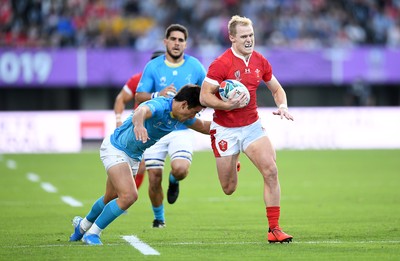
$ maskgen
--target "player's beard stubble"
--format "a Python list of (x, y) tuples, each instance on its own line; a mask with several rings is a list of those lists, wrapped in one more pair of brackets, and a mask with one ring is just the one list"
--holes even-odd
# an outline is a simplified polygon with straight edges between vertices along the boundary
[(167, 52), (170, 57), (175, 61), (177, 61), (183, 56), (183, 52), (182, 52), (178, 55), (171, 54), (173, 53), (168, 49), (167, 48)]

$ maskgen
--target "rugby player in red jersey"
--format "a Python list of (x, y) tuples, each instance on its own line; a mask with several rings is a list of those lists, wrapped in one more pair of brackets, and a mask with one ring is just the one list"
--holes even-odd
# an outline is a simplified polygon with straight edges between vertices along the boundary
[[(269, 227), (267, 236), (270, 243), (281, 242), (290, 242), (293, 237), (283, 232), (279, 225), (280, 211), (280, 186), (276, 161), (276, 154), (272, 144), (260, 120), (257, 109), (256, 91), (262, 80), (271, 92), (278, 109), (272, 113), (288, 120), (293, 120), (292, 116), (288, 111), (286, 93), (272, 72), (272, 68), (267, 59), (254, 50), (255, 40), (252, 22), (249, 18), (234, 15), (228, 23), (229, 38), (232, 44), (231, 48), (227, 49), (223, 54), (213, 61), (209, 68), (201, 89), (200, 101), (203, 105), (214, 109), (215, 111), (210, 129), (211, 139), (211, 144), (216, 160), (218, 174), (221, 186), (225, 194), (230, 195), (236, 190), (238, 179), (236, 165), (240, 151), (244, 152), (261, 173), (264, 181), (264, 199)], [(246, 106), (244, 93), (238, 97), (230, 97), (228, 101), (222, 101), (218, 93), (220, 83), (227, 79), (238, 80), (246, 86), (250, 93), (250, 103)]]

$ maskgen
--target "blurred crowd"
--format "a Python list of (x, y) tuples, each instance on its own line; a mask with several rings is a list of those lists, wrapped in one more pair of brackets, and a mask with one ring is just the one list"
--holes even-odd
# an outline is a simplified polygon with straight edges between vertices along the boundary
[(96, 48), (129, 47), (139, 50), (153, 50), (159, 48), (163, 38), (165, 29), (170, 23), (181, 23), (189, 28), (189, 47), (230, 45), (227, 33), (227, 23), (232, 15), (238, 14), (253, 19), (256, 38), (256, 44), (268, 47), (316, 48), (323, 47), (347, 47), (365, 45), (379, 45), (393, 47), (400, 47), (400, 0), (239, 0), (149, 0), (143, 1), (135, 0), (0, 0), (0, 47), (92, 47)]

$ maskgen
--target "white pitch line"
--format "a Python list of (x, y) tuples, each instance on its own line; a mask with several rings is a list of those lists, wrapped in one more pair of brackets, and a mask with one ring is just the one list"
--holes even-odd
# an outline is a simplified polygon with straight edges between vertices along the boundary
[(147, 244), (141, 241), (140, 239), (133, 235), (129, 236), (123, 236), (122, 238), (125, 240), (131, 245), (145, 255), (160, 255), (160, 253), (151, 247)]
[(41, 179), (40, 178), (37, 174), (33, 173), (27, 173), (27, 179), (33, 182), (37, 182)]
[[(83, 205), (83, 203), (77, 200), (70, 196), (62, 196), (61, 199), (63, 202), (73, 207), (82, 207)], [(50, 183), (46, 182), (42, 182), (41, 185), (41, 186), (46, 192), (51, 193), (55, 193), (59, 190), (57, 188)], [(34, 173), (30, 172), (28, 173), (27, 174), (27, 179), (33, 182), (38, 182), (40, 179), (39, 175), (38, 175)]]
[(41, 186), (46, 192), (51, 193), (55, 193), (57, 192), (57, 188), (55, 187), (50, 183), (46, 182), (42, 182), (41, 185)]
[(82, 207), (83, 205), (84, 204), (70, 196), (62, 196), (61, 198), (63, 202), (64, 202), (69, 205), (73, 207)]

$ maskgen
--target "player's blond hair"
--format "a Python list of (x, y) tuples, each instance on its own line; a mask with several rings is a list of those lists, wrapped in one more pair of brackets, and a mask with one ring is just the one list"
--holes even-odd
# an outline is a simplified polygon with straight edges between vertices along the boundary
[(237, 32), (236, 27), (238, 25), (248, 26), (248, 25), (252, 26), (252, 22), (249, 18), (240, 16), (238, 15), (233, 15), (228, 24), (228, 29), (229, 35), (235, 36)]

